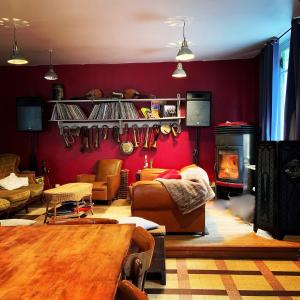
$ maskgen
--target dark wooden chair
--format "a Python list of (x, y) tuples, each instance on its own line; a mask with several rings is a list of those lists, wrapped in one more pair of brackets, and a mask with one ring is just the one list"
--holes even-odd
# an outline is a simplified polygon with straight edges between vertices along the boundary
[(155, 243), (153, 236), (147, 231), (141, 227), (136, 227), (133, 234), (132, 241), (132, 250), (130, 254), (126, 257), (123, 269), (124, 274), (126, 278), (130, 278), (132, 281), (132, 283), (142, 290), (144, 289), (144, 285), (145, 279), (147, 272), (150, 267), (153, 255)]
[(51, 220), (46, 224), (51, 225), (80, 225), (99, 224), (118, 224), (118, 221), (114, 219), (102, 218), (69, 218), (71, 219)]
[(126, 280), (122, 280), (119, 284), (117, 292), (117, 298), (115, 299), (124, 300), (145, 300), (149, 299), (145, 293), (139, 289), (133, 284), (130, 282)]

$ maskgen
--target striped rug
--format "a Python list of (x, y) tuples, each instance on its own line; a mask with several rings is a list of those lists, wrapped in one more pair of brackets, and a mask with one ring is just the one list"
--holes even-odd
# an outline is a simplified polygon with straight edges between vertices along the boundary
[(167, 283), (164, 287), (157, 282), (151, 281), (146, 281), (145, 289), (150, 299), (156, 299), (163, 300), (168, 299), (172, 300), (225, 299), (280, 299), (284, 300), (291, 299), (300, 299), (300, 261), (250, 260), (231, 260), (209, 259), (166, 259), (167, 275)]

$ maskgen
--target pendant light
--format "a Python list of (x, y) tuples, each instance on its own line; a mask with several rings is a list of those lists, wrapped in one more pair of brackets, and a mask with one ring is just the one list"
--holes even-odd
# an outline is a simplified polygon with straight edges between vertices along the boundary
[(28, 60), (22, 56), (19, 50), (17, 45), (16, 34), (16, 26), (14, 26), (14, 41), (13, 48), (11, 56), (7, 61), (7, 63), (18, 65), (28, 64)]
[(176, 60), (181, 61), (187, 61), (193, 59), (195, 56), (192, 51), (188, 48), (188, 45), (185, 36), (185, 20), (183, 20), (183, 39), (181, 47), (177, 54), (176, 59)]
[(183, 68), (182, 63), (178, 63), (177, 66), (177, 67), (174, 72), (173, 71), (172, 77), (178, 78), (182, 78), (187, 77), (187, 75), (184, 69)]
[(52, 61), (52, 54), (53, 50), (51, 49), (49, 49), (50, 60), (49, 65), (49, 70), (45, 73), (44, 78), (47, 80), (57, 80), (58, 78), (58, 77), (53, 68)]

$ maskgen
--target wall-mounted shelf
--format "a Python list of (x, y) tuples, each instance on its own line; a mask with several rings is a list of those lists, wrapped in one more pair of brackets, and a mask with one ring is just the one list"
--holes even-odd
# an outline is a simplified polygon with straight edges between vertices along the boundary
[(154, 101), (165, 102), (165, 101), (169, 102), (176, 101), (174, 102), (181, 101), (186, 101), (186, 98), (182, 98), (178, 97), (180, 98), (166, 98), (142, 99), (120, 99), (114, 98), (90, 99), (79, 99), (69, 100), (65, 99), (59, 100), (50, 100), (47, 102), (52, 103), (77, 103), (84, 102), (93, 103), (112, 102), (149, 102)]
[[(176, 98), (145, 99), (86, 99), (50, 100), (49, 103), (55, 103), (51, 119), (52, 122), (57, 122), (61, 132), (63, 127), (87, 127), (89, 128), (95, 126), (100, 127), (105, 125), (109, 128), (116, 126), (120, 127), (120, 134), (125, 123), (130, 127), (136, 124), (139, 128), (146, 124), (147, 126), (160, 125), (166, 123), (175, 123), (180, 124), (181, 120), (186, 118), (185, 116), (181, 116), (180, 108), (181, 102), (186, 100), (185, 98), (181, 98), (179, 93)], [(129, 103), (135, 107), (135, 102), (140, 104), (143, 102), (149, 103), (154, 102), (163, 105), (172, 102), (176, 102), (176, 116), (156, 118), (122, 118), (90, 118), (85, 116), (79, 105), (80, 103), (84, 104), (89, 103), (93, 105), (93, 108), (99, 104), (112, 103)], [(67, 118), (58, 118), (61, 116), (58, 112), (59, 104), (63, 104), (68, 107), (63, 109), (63, 113), (67, 112)], [(110, 113), (112, 113), (112, 109), (110, 107)], [(73, 108), (68, 108), (69, 106), (73, 106)], [(133, 113), (137, 114), (137, 110)], [(84, 118), (79, 117), (84, 115)], [(75, 105), (75, 111), (73, 110)]]

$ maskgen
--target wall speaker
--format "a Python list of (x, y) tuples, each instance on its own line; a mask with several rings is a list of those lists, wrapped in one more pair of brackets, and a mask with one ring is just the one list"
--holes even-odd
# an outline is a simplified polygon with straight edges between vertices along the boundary
[(43, 129), (43, 121), (42, 117), (43, 113), (42, 102), (41, 98), (37, 97), (18, 97), (16, 100), (17, 126), (17, 130), (20, 131), (42, 131)]
[(211, 112), (211, 92), (205, 92), (198, 91), (194, 92), (187, 92), (186, 97), (186, 126), (196, 126), (194, 127), (201, 126), (206, 127), (210, 126)]

